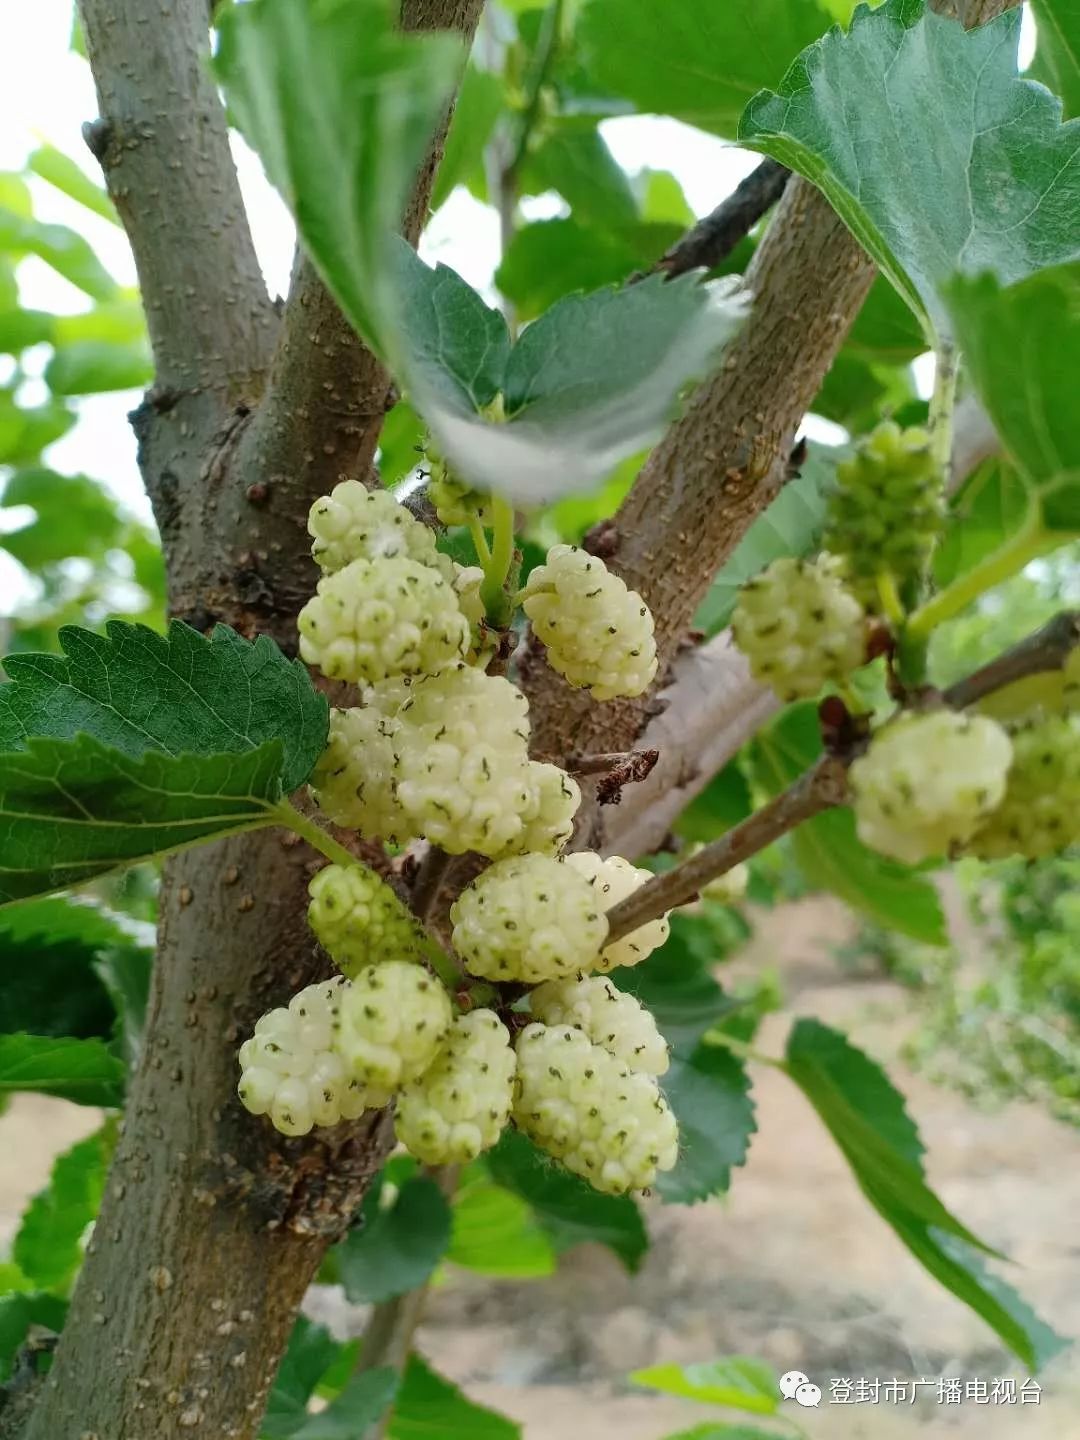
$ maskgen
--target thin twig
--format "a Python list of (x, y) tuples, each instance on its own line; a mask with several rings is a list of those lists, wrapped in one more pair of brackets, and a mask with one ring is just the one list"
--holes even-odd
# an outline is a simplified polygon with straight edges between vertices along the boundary
[[(673, 869), (652, 878), (609, 912), (609, 942), (621, 938), (648, 921), (695, 898), (706, 884), (742, 863), (808, 819), (847, 800), (847, 766), (865, 749), (865, 742), (858, 738), (841, 754), (825, 754), (792, 785), (753, 814)], [(1080, 611), (1060, 613), (1038, 631), (942, 693), (942, 700), (954, 709), (963, 709), (1022, 678), (1060, 668), (1080, 640)]]
[(615, 769), (630, 766), (643, 770), (643, 774), (634, 774), (633, 779), (644, 779), (656, 763), (659, 756), (659, 751), (651, 749), (600, 753), (582, 755), (571, 755), (567, 762), (567, 769), (574, 775), (606, 774)]
[(845, 761), (833, 756), (824, 756), (790, 788), (678, 866), (652, 878), (609, 912), (609, 943), (629, 933), (655, 917), (692, 900), (705, 884), (733, 869), (807, 819), (842, 802), (847, 794)]
[(780, 197), (790, 177), (790, 171), (772, 159), (765, 159), (710, 213), (689, 230), (656, 264), (654, 269), (673, 278), (696, 268), (714, 268), (730, 255), (737, 245)]

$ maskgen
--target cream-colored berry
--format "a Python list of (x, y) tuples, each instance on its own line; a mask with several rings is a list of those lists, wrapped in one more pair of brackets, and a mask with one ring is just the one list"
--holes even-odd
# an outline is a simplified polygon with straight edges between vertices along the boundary
[(341, 481), (329, 494), (316, 499), (309, 512), (308, 529), (313, 538), (312, 556), (325, 572), (336, 572), (356, 560), (374, 561), (379, 559), (405, 557), (429, 566), (436, 563), (436, 542), (434, 533), (386, 490), (369, 490), (357, 480)]
[(398, 726), (392, 706), (375, 690), (365, 706), (331, 710), (328, 743), (317, 764), (310, 782), (319, 807), (332, 822), (355, 829), (368, 838), (398, 839), (404, 842), (413, 836), (395, 793), (396, 756), (393, 739)]
[(402, 1089), (394, 1114), (397, 1138), (421, 1162), (433, 1165), (468, 1163), (496, 1143), (508, 1120), (512, 1102), (515, 1056), (507, 1029), (491, 1010), (479, 1009), (455, 1018), (443, 1047), (425, 1073)]
[(352, 866), (330, 864), (320, 871), (310, 883), (309, 923), (317, 938), (344, 974), (353, 979), (367, 965), (388, 960), (419, 960), (422, 956), (422, 936), (416, 921), (388, 884), (373, 871), (358, 863)]
[(572, 836), (575, 816), (581, 803), (581, 792), (575, 780), (558, 766), (545, 762), (531, 761), (527, 770), (533, 800), (515, 849), (520, 853), (558, 854)]
[(582, 1030), (567, 1026), (550, 1027), (538, 1023), (527, 1026), (518, 1036), (514, 1123), (539, 1145), (601, 1192), (616, 1194), (645, 1189), (654, 1183), (658, 1173), (674, 1168), (678, 1151), (677, 1123), (653, 1076), (633, 1071), (603, 1047), (591, 1042)]
[(315, 1126), (329, 1126), (358, 1116), (366, 1109), (385, 1105), (388, 1096), (364, 1086), (349, 1074), (335, 1044), (342, 1000), (348, 991), (348, 983), (339, 979), (307, 987), (294, 996), (288, 1005), (265, 1013), (257, 1023), (253, 1034), (240, 1048), (238, 1056), (242, 1074), (237, 1090), (242, 1104), (254, 1115), (268, 1114), (275, 1128), (289, 1136), (305, 1135)]
[(967, 843), (1003, 798), (1013, 749), (1005, 729), (987, 717), (944, 709), (929, 712), (902, 714), (874, 734), (867, 752), (853, 763), (849, 772), (858, 835), (870, 848), (909, 864), (944, 855)]
[[(592, 887), (600, 909), (606, 913), (652, 877), (649, 871), (634, 866), (622, 857), (616, 856), (604, 858), (592, 851), (579, 851), (567, 856), (565, 863), (582, 875)], [(670, 931), (667, 914), (647, 923), (620, 939), (605, 946), (599, 959), (590, 968), (606, 972), (618, 966), (639, 964), (666, 942)]]
[(745, 896), (749, 880), (749, 868), (744, 864), (738, 864), (722, 875), (714, 878), (701, 888), (702, 897), (724, 905), (735, 905)]
[(571, 1026), (583, 1031), (590, 1041), (601, 1046), (634, 1070), (657, 1076), (664, 1074), (669, 1066), (669, 1051), (652, 1015), (633, 996), (619, 991), (607, 977), (598, 975), (546, 982), (530, 992), (530, 1009), (534, 1017), (550, 1027)]
[(652, 615), (639, 594), (633, 591), (598, 558), (577, 547), (561, 544), (550, 549), (545, 563), (531, 571), (524, 593), (523, 606), (536, 634), (546, 646), (548, 662), (574, 686), (587, 687), (596, 700), (643, 694), (656, 675), (657, 662)]
[(470, 627), (451, 584), (434, 568), (404, 556), (369, 561), (358, 559), (319, 581), (316, 594), (302, 609), (298, 619), (301, 657), (332, 679), (372, 683), (394, 676), (432, 674), (466, 655), (471, 641)]
[(451, 909), (454, 947), (471, 974), (497, 980), (515, 980), (532, 983), (596, 967), (608, 927), (592, 887), (563, 862), (544, 855), (534, 854), (501, 860), (482, 873), (460, 896)]
[(341, 1006), (337, 1048), (350, 1075), (364, 1086), (392, 1091), (423, 1074), (437, 1054), (448, 1033), (453, 1015), (449, 998), (442, 984), (420, 965), (402, 961), (389, 961), (361, 970), (346, 993)]
[(738, 647), (748, 659), (754, 678), (770, 685), (784, 701), (815, 696), (828, 681), (842, 681), (866, 659), (865, 615), (856, 597), (845, 587), (836, 558), (825, 554), (816, 560), (779, 558), (741, 588), (732, 620), (732, 633)]
[(1047, 716), (1011, 731), (1013, 755), (1004, 798), (974, 834), (966, 851), (988, 860), (1018, 855), (1033, 859), (1055, 854), (1080, 839), (1080, 722), (1071, 717)]

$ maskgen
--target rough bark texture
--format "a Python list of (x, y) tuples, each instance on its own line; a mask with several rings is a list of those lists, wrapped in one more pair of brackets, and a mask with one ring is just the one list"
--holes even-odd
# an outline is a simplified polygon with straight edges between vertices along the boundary
[[(746, 279), (756, 298), (748, 324), (726, 354), (721, 370), (699, 390), (687, 412), (653, 452), (616, 516), (601, 527), (593, 542), (629, 585), (642, 593), (654, 612), (662, 667), (670, 663), (715, 572), (781, 485), (796, 431), (868, 291), (874, 272), (871, 262), (819, 193), (801, 179), (789, 183)], [(620, 701), (595, 706), (585, 693), (548, 681), (544, 665), (526, 666), (538, 750), (549, 754), (630, 748), (648, 718), (648, 701)]]
[[(387, 1125), (379, 1115), (335, 1131), (333, 1141), (287, 1140), (242, 1112), (236, 1099), (235, 1046), (260, 1013), (327, 971), (305, 925), (306, 887), (316, 857), (293, 838), (268, 830), (194, 850), (169, 861), (161, 896), (158, 955), (145, 1043), (99, 1220), (55, 1362), (26, 1430), (26, 1440), (186, 1440), (190, 1436), (252, 1440), (297, 1307), (328, 1244), (342, 1234), (388, 1148)], [(155, 385), (135, 417), (143, 476), (163, 533), (171, 609), (203, 629), (220, 619), (248, 634), (269, 633), (287, 649), (295, 647), (295, 615), (309, 588), (305, 516), (327, 473), (325, 466), (304, 467), (275, 489), (258, 449), (243, 443), (253, 418), (276, 414), (302, 435), (334, 422), (333, 396), (302, 417), (304, 394), (287, 388), (305, 370), (303, 353), (270, 362), (279, 324), (257, 268), (229, 152), (224, 116), (206, 70), (208, 10), (204, 0), (177, 0), (148, 8), (138, 0), (83, 0), (82, 13), (103, 116), (89, 134), (135, 249), (158, 367)], [(326, 327), (322, 349), (309, 332), (304, 349), (310, 368), (329, 345), (340, 400), (359, 418), (351, 437), (357, 453), (373, 453), (389, 382), (329, 308), (325, 292), (302, 273), (288, 310), (294, 340), (314, 295)], [(410, 23), (475, 25), (482, 0), (423, 0), (407, 7)], [(409, 227), (417, 234), (437, 162), (435, 153), (417, 183)], [(381, 398), (369, 406), (366, 376)]]

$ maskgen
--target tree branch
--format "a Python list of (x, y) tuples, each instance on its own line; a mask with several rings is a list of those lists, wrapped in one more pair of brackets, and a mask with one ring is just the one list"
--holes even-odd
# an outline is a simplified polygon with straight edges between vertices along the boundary
[[(654, 877), (609, 911), (609, 941), (618, 940), (643, 924), (695, 898), (706, 884), (742, 863), (808, 819), (847, 800), (847, 768), (866, 748), (862, 739), (842, 755), (826, 753), (791, 786), (733, 828), (672, 869)], [(942, 693), (943, 702), (960, 710), (1022, 678), (1060, 668), (1080, 640), (1080, 611), (1061, 613), (1036, 632)]]
[(654, 268), (674, 277), (697, 268), (711, 269), (722, 263), (762, 217), (781, 197), (791, 172), (774, 160), (765, 158), (711, 213), (700, 220), (657, 262)]
[(230, 151), (226, 118), (208, 69), (209, 19), (205, 0), (176, 0), (163, 14), (151, 14), (141, 0), (80, 0), (79, 6), (100, 106), (100, 118), (83, 129), (89, 146), (102, 165), (109, 192), (131, 241), (155, 360), (157, 390), (181, 392), (206, 387), (231, 391), (231, 399), (251, 398), (271, 352), (276, 323), (253, 246)]

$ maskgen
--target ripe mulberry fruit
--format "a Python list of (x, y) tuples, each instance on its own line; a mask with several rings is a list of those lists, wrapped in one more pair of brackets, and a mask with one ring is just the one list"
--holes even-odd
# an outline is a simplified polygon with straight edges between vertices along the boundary
[(605, 975), (546, 982), (530, 992), (530, 1010), (535, 1018), (550, 1027), (569, 1026), (579, 1029), (595, 1044), (601, 1046), (632, 1069), (656, 1076), (664, 1074), (669, 1067), (669, 1051), (652, 1015), (632, 996), (619, 991)]
[[(652, 877), (648, 871), (634, 866), (624, 858), (616, 856), (604, 858), (592, 851), (578, 851), (567, 856), (565, 862), (591, 884), (599, 908), (604, 912), (609, 911)], [(665, 943), (671, 930), (665, 915), (648, 922), (624, 937), (605, 946), (599, 959), (590, 968), (606, 972), (618, 966), (638, 964)]]
[(395, 1123), (398, 1139), (415, 1158), (430, 1165), (467, 1163), (495, 1144), (507, 1123), (512, 1102), (515, 1059), (507, 1029), (491, 1010), (479, 1009), (455, 1018), (444, 1046), (423, 1076), (407, 1084), (396, 1101)]

